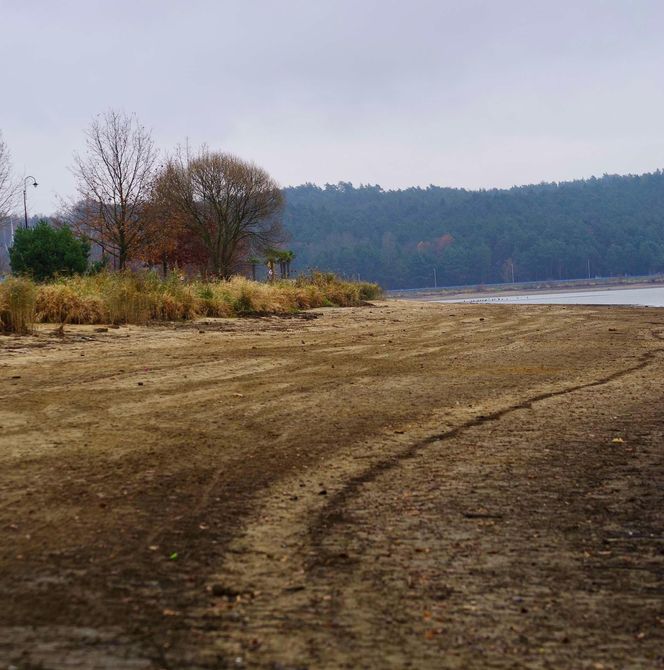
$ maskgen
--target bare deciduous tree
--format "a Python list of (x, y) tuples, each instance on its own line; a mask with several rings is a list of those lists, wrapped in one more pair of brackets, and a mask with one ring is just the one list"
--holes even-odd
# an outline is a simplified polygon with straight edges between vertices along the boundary
[(78, 180), (78, 189), (82, 200), (88, 206), (73, 208), (70, 221), (80, 233), (100, 245), (103, 250), (116, 258), (119, 269), (123, 269), (128, 261), (145, 245), (149, 231), (143, 220), (142, 209), (149, 198), (154, 177), (158, 152), (154, 145), (150, 132), (143, 127), (134, 116), (111, 110), (95, 118), (86, 132), (86, 152), (84, 156), (75, 155), (73, 171)]
[(0, 131), (0, 222), (2, 222), (9, 214), (17, 192), (17, 188), (16, 183), (12, 180), (10, 154)]
[(241, 261), (252, 252), (258, 252), (282, 240), (283, 234), (280, 217), (283, 207), (283, 196), (277, 184), (264, 169), (230, 154), (210, 151), (204, 147), (193, 157), (181, 150), (168, 162), (160, 176), (163, 183), (162, 192), (167, 194), (170, 207), (178, 214), (189, 231), (198, 238), (208, 257), (208, 270), (217, 276), (228, 278), (237, 270)]

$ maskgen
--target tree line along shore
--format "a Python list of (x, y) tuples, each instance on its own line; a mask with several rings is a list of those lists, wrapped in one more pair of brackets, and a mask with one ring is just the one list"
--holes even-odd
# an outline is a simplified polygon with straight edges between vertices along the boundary
[[(122, 270), (139, 266), (159, 267), (164, 275), (175, 267), (191, 275), (228, 279), (236, 274), (250, 274), (255, 278), (257, 265), (265, 264), (269, 281), (275, 279), (275, 267), (280, 265), (282, 278), (288, 276), (293, 254), (286, 246), (288, 236), (282, 225), (284, 193), (268, 172), (256, 164), (229, 153), (212, 150), (204, 144), (196, 150), (186, 144), (166, 153), (157, 148), (151, 133), (135, 116), (111, 109), (93, 119), (85, 132), (85, 150), (74, 154), (71, 168), (76, 180), (76, 195), (63, 202), (60, 213), (41, 224), (59, 228), (66, 227), (87, 246), (98, 269)], [(39, 186), (34, 176), (27, 177), (21, 182), (13, 178), (8, 146), (0, 135), (0, 221), (6, 220), (20, 199), (19, 192), (23, 187), (24, 228), (28, 228), (27, 188)], [(13, 271), (27, 273), (19, 254), (9, 251)], [(58, 272), (65, 275), (76, 269), (64, 263)], [(8, 247), (16, 242), (12, 226)]]

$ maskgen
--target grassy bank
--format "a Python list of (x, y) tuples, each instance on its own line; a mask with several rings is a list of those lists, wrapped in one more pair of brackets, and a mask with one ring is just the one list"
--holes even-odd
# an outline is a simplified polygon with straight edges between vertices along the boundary
[(127, 273), (104, 273), (90, 277), (77, 276), (46, 284), (37, 284), (26, 278), (11, 278), (0, 285), (0, 330), (6, 332), (25, 333), (30, 331), (34, 323), (77, 324), (129, 323), (144, 324), (153, 321), (191, 320), (200, 317), (230, 317), (255, 314), (277, 314), (327, 306), (353, 306), (382, 295), (380, 287), (373, 283), (344, 281), (329, 273), (316, 272), (293, 281), (282, 281), (269, 284), (255, 282), (242, 277), (235, 277), (227, 281), (184, 281), (174, 274), (164, 279), (153, 273)]

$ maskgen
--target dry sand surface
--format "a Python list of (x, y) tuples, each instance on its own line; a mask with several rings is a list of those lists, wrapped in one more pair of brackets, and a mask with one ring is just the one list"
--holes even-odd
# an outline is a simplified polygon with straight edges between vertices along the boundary
[(361, 308), (319, 310), (300, 318), (233, 319), (95, 332), (93, 327), (68, 327), (62, 339), (43, 326), (36, 337), (0, 337), (0, 668), (40, 669), (317, 668), (664, 668), (664, 457), (664, 311), (658, 309), (455, 305), (389, 302)]

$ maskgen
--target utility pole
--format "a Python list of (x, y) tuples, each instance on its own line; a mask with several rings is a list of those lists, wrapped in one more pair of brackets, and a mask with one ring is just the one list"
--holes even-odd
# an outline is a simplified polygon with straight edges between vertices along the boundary
[(433, 268), (434, 282), (434, 287), (437, 288), (437, 271), (435, 267)]

